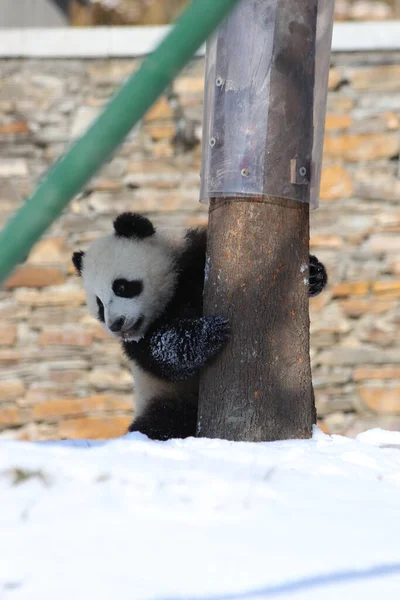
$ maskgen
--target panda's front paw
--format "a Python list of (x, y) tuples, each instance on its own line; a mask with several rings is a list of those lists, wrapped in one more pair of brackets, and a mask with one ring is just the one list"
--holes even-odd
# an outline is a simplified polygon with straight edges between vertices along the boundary
[(318, 296), (325, 287), (327, 285), (328, 279), (327, 273), (324, 265), (315, 257), (315, 256), (311, 255), (309, 257), (309, 296), (311, 297)]
[(216, 354), (225, 344), (229, 338), (230, 332), (229, 322), (228, 319), (220, 315), (208, 316), (202, 318), (203, 324), (203, 334), (204, 344), (210, 357)]

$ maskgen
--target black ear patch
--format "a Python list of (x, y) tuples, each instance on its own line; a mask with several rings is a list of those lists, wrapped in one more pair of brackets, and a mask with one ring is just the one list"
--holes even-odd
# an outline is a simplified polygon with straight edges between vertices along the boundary
[(136, 213), (126, 212), (119, 215), (114, 222), (114, 227), (116, 236), (120, 237), (144, 239), (144, 238), (149, 237), (155, 234), (155, 229), (150, 220), (143, 216)]
[(72, 261), (75, 267), (76, 271), (79, 276), (81, 276), (82, 272), (82, 260), (85, 254), (83, 251), (78, 251), (73, 253), (72, 257)]

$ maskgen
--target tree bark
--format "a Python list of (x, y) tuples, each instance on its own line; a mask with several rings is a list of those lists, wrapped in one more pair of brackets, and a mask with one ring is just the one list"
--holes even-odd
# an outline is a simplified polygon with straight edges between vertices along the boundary
[(307, 281), (309, 256), (309, 204), (268, 196), (249, 201), (238, 198), (213, 199), (210, 205), (206, 277), (204, 295), (204, 314), (221, 314), (228, 316), (233, 334), (227, 346), (201, 377), (198, 435), (236, 440), (257, 441), (311, 437), (315, 408), (309, 354), (309, 305)]
[(309, 258), (309, 208), (319, 183), (330, 42), (333, 19), (333, 3), (329, 0), (247, 0), (236, 6), (207, 50), (205, 108), (201, 197), (210, 201), (204, 308), (205, 314), (220, 314), (229, 317), (232, 334), (227, 347), (203, 373), (200, 379), (198, 434), (202, 436), (254, 441), (310, 437), (316, 416), (309, 355), (309, 304), (307, 283)]

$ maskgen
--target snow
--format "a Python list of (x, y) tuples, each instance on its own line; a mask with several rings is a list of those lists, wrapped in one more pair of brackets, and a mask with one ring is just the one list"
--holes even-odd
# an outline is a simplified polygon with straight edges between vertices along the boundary
[(130, 600), (257, 600), (273, 598), (303, 600), (392, 600), (400, 598), (400, 433), (375, 430), (363, 433), (356, 439), (325, 435), (315, 428), (313, 439), (257, 444), (193, 438), (154, 443), (138, 432), (110, 442), (82, 441), (40, 444), (0, 441), (0, 600), (108, 600), (113, 597)]

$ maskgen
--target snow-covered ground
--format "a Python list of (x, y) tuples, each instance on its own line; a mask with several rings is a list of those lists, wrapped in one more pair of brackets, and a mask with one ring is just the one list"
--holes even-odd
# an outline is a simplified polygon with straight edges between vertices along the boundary
[(259, 600), (264, 598), (322, 600), (400, 600), (400, 433), (373, 430), (353, 439), (325, 435), (316, 429), (312, 440), (253, 444), (201, 439), (178, 440), (162, 443), (152, 442), (140, 434), (132, 434), (120, 440), (86, 447), (1, 441), (0, 446), (0, 599), (15, 600), (151, 600)]

